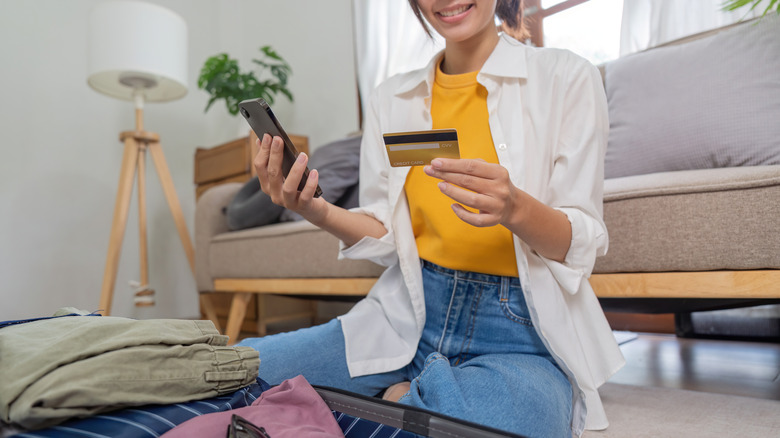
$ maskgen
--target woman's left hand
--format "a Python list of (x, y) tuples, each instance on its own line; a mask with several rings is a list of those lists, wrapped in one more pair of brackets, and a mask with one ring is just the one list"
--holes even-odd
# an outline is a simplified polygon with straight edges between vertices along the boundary
[[(508, 171), (498, 164), (488, 163), (480, 159), (453, 159), (435, 158), (429, 166), (425, 166), (424, 171), (427, 175), (443, 180), (438, 184), (441, 192), (455, 201), (452, 207), (456, 215), (465, 222), (478, 227), (494, 226), (500, 224), (508, 229), (544, 257), (563, 262), (568, 252), (572, 235), (571, 224), (564, 213), (544, 204), (532, 196), (518, 188), (511, 182)], [(465, 209), (465, 207), (473, 208), (476, 212)]]
[[(424, 172), (428, 175), (443, 180), (438, 184), (441, 192), (457, 202), (452, 207), (456, 215), (465, 222), (478, 227), (486, 227), (501, 224), (507, 226), (518, 212), (520, 205), (520, 190), (512, 184), (507, 170), (498, 164), (489, 163), (480, 159), (455, 159), (435, 158), (430, 165), (424, 167)], [(464, 206), (477, 211), (467, 210)]]

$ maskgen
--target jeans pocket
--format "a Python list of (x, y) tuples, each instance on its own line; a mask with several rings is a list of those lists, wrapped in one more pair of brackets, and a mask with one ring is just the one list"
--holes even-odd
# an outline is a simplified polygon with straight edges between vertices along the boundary
[(530, 312), (526, 304), (522, 288), (518, 285), (502, 285), (499, 300), (499, 304), (504, 315), (509, 319), (517, 323), (532, 327), (533, 325), (530, 315)]

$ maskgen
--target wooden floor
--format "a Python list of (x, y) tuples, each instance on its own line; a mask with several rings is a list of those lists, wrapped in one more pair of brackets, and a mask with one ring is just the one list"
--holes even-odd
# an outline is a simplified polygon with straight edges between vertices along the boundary
[(625, 366), (611, 378), (610, 382), (633, 385), (672, 388), (776, 400), (780, 400), (780, 344), (772, 343), (678, 338), (668, 334), (639, 334), (638, 338), (620, 345), (627, 362)]

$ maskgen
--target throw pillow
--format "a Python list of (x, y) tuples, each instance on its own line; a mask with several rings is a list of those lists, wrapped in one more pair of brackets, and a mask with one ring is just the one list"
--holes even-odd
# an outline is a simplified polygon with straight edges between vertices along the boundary
[(610, 131), (605, 164), (605, 177), (609, 178), (668, 171), (724, 167), (780, 164), (780, 17), (770, 14), (757, 22), (745, 23), (712, 36), (684, 44), (656, 48), (613, 61), (605, 65), (605, 82), (609, 107)]

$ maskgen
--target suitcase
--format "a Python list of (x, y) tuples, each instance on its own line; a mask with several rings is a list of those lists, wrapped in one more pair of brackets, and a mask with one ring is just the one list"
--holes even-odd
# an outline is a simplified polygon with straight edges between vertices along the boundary
[[(407, 438), (423, 436), (438, 438), (493, 438), (504, 437), (517, 438), (522, 436), (490, 428), (429, 411), (329, 387), (312, 386), (329, 407), (346, 438)], [(215, 412), (226, 411), (249, 405), (271, 386), (258, 377), (257, 382), (230, 394), (209, 399), (171, 405), (144, 406), (100, 414), (87, 418), (70, 420), (60, 425), (46, 429), (27, 432), (0, 426), (0, 437), (29, 438), (94, 438), (98, 437), (143, 438), (159, 436), (181, 423), (197, 416)]]
[(522, 436), (472, 423), (426, 410), (383, 400), (375, 397), (370, 397), (338, 389), (314, 385), (314, 389), (332, 410), (346, 438), (414, 437), (421, 436), (437, 438), (497, 438), (501, 437), (522, 438)]

